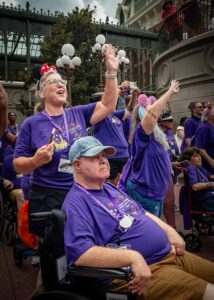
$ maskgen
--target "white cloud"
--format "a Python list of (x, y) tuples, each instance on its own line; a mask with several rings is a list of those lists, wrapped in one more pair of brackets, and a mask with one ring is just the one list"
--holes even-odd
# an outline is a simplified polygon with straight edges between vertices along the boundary
[[(101, 4), (99, 0), (92, 0), (89, 4), (91, 9), (95, 9), (94, 8), (96, 5), (96, 10), (94, 14), (94, 17), (98, 22), (101, 18), (102, 22), (105, 22), (106, 18), (108, 15), (105, 7), (102, 5)], [(109, 21), (111, 22), (111, 21), (115, 22), (115, 18), (111, 17), (109, 17)]]

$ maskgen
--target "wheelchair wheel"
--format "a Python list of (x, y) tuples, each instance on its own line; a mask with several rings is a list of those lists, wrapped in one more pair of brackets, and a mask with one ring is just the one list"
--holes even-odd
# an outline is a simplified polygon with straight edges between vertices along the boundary
[(190, 252), (196, 252), (200, 251), (201, 247), (201, 242), (200, 240), (196, 235), (192, 234), (188, 234), (184, 236), (184, 239), (186, 243), (186, 250)]
[(0, 237), (1, 235), (3, 230), (4, 224), (4, 204), (2, 194), (0, 191)]
[(17, 267), (21, 268), (23, 261), (23, 253), (22, 249), (18, 248), (20, 247), (18, 246), (17, 245), (13, 247), (13, 254), (14, 262)]
[(16, 231), (16, 227), (14, 223), (9, 223), (5, 224), (3, 232), (3, 239), (5, 244), (9, 245), (13, 245), (15, 242), (17, 238)]
[(195, 228), (197, 229), (200, 234), (205, 235), (209, 235), (209, 234), (211, 231), (212, 230), (211, 225), (209, 222), (204, 221), (204, 222), (197, 223), (195, 224)]
[(73, 292), (63, 291), (50, 291), (48, 292), (44, 292), (36, 295), (30, 298), (30, 300), (90, 300), (90, 299), (80, 295), (72, 293)]

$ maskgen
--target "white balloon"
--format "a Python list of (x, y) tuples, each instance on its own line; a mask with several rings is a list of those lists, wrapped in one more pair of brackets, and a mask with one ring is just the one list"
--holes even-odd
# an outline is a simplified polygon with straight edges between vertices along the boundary
[(79, 57), (75, 56), (76, 57), (73, 57), (71, 61), (73, 62), (74, 66), (78, 66), (77, 67), (81, 65), (81, 59)]
[(70, 63), (70, 57), (68, 55), (64, 55), (61, 57), (61, 61), (63, 65), (69, 65)]
[(75, 51), (75, 50), (72, 44), (64, 44), (62, 47), (61, 51), (63, 55), (67, 55), (72, 57), (74, 55)]
[(121, 57), (120, 61), (122, 62), (120, 63), (125, 63), (126, 59), (124, 56), (122, 57)]
[(70, 62), (69, 66), (71, 69), (75, 69), (75, 66), (72, 60), (70, 60)]
[(92, 48), (92, 52), (95, 53), (96, 53), (96, 50), (93, 46)]
[(99, 34), (96, 38), (96, 43), (105, 44), (106, 39), (105, 36), (100, 34), (100, 36)]
[(59, 68), (63, 67), (63, 65), (61, 59), (62, 58), (60, 58), (56, 60), (56, 66)]

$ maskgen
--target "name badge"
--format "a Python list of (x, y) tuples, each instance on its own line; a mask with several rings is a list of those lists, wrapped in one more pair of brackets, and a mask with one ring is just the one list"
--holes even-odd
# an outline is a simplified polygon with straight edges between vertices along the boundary
[(119, 222), (120, 227), (124, 229), (128, 229), (132, 226), (134, 218), (132, 216), (128, 215), (124, 215), (123, 217)]
[(58, 172), (68, 173), (71, 174), (73, 173), (73, 169), (71, 164), (69, 158), (65, 156), (61, 156), (60, 159), (58, 168)]

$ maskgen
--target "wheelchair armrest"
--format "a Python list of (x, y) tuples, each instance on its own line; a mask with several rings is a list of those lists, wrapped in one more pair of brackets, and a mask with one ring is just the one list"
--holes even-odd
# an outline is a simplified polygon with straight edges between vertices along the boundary
[(85, 267), (69, 266), (68, 268), (68, 272), (69, 274), (77, 276), (101, 278), (122, 279), (129, 281), (130, 281), (132, 275), (128, 270), (120, 269), (99, 268), (89, 267)]

